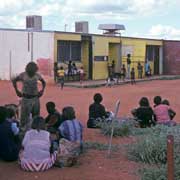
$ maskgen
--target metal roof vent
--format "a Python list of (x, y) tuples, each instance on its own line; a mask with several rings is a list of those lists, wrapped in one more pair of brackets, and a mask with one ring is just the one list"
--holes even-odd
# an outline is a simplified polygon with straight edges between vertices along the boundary
[(124, 30), (125, 30), (125, 26), (124, 25), (116, 24), (100, 24), (98, 27), (98, 29), (103, 30), (103, 34), (107, 35), (111, 35), (114, 36), (120, 33), (119, 31)]

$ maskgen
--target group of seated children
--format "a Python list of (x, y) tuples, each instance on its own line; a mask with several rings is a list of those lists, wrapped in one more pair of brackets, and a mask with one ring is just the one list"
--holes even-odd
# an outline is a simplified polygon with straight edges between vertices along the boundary
[(162, 98), (160, 96), (156, 96), (155, 98), (154, 96), (154, 108), (152, 109), (150, 105), (147, 97), (142, 97), (139, 103), (139, 107), (136, 109), (132, 110), (132, 113), (135, 118), (139, 123), (139, 126), (142, 128), (150, 127), (154, 125), (159, 124), (165, 125), (172, 126), (176, 125), (175, 121), (173, 121), (173, 117), (174, 118), (176, 114), (170, 107), (168, 100), (163, 100), (162, 102)]
[(60, 167), (73, 165), (76, 161), (78, 156), (82, 149), (83, 141), (83, 129), (82, 125), (76, 118), (74, 108), (70, 106), (63, 108), (62, 115), (57, 111), (54, 102), (47, 102), (46, 107), (48, 112), (48, 116), (44, 119), (43, 117), (37, 116), (34, 118), (30, 129), (26, 132), (22, 142), (20, 140), (18, 136), (19, 132), (18, 124), (14, 121), (13, 117), (9, 117), (9, 110), (3, 106), (0, 107), (0, 159), (7, 161), (14, 161), (19, 159), (20, 165), (23, 170), (30, 171), (44, 171), (50, 168), (54, 165)]

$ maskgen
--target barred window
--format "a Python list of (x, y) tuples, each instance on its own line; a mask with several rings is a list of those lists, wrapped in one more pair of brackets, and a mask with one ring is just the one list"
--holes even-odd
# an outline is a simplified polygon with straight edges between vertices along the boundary
[(81, 61), (81, 42), (79, 41), (60, 41), (62, 40), (58, 41), (57, 50), (57, 54), (58, 62), (73, 61)]

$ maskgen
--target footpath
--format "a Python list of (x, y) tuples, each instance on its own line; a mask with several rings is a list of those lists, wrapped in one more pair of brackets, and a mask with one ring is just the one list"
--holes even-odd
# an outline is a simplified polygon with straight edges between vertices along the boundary
[[(87, 81), (83, 81), (83, 82), (81, 85), (79, 81), (65, 82), (64, 86), (68, 87), (85, 88), (94, 88), (99, 87), (106, 86), (106, 80), (85, 80)], [(145, 81), (160, 80), (169, 80), (180, 79), (180, 75), (163, 75), (159, 76), (154, 76), (146, 78), (140, 79), (136, 79), (136, 83), (145, 82)], [(120, 80), (117, 84), (116, 82), (116, 78), (113, 84), (112, 82), (112, 86), (117, 85), (115, 86), (131, 83), (131, 80), (130, 79), (126, 79), (125, 81)]]

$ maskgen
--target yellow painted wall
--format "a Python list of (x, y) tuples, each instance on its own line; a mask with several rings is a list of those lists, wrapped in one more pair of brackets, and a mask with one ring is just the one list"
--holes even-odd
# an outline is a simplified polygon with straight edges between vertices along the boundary
[(109, 42), (107, 37), (99, 36), (93, 36), (92, 40), (93, 42), (93, 78), (94, 80), (101, 79), (105, 79), (107, 77), (108, 73), (107, 65), (107, 61), (94, 61), (94, 56), (108, 56), (109, 54)]
[[(135, 73), (136, 77), (138, 76), (137, 65), (137, 64), (139, 61), (144, 68), (145, 64), (146, 49), (146, 45), (157, 45), (162, 46), (162, 42), (161, 40), (155, 41), (157, 40), (140, 39), (124, 38), (122, 38), (122, 44), (124, 45), (128, 45), (133, 46), (134, 51), (132, 55), (131, 53), (131, 68), (134, 67), (135, 69)], [(124, 56), (122, 58), (122, 63), (125, 64), (125, 65), (127, 69), (127, 58), (128, 57)], [(154, 72), (154, 62), (150, 61), (150, 65), (152, 70), (152, 75)], [(145, 71), (143, 67), (143, 75), (145, 75)]]
[[(108, 74), (107, 61), (94, 61), (94, 56), (108, 56), (109, 61), (115, 60), (115, 62), (116, 62), (118, 58), (117, 51), (118, 45), (120, 41), (120, 37), (116, 37), (102, 36), (94, 35), (92, 36), (93, 50), (93, 78), (94, 80), (107, 78)], [(122, 46), (132, 46), (133, 48), (133, 52), (131, 55), (131, 68), (134, 67), (136, 71), (135, 72), (137, 78), (137, 63), (139, 62), (144, 66), (145, 61), (146, 45), (157, 45), (162, 46), (162, 41), (160, 40), (153, 40), (123, 37), (121, 38), (122, 42)], [(55, 33), (54, 38), (54, 60), (56, 63), (57, 59), (57, 42), (58, 40), (81, 41), (81, 36), (80, 34), (62, 33)], [(83, 41), (82, 44), (82, 56), (81, 63), (77, 63), (77, 66), (83, 66), (86, 73), (88, 76), (89, 64), (89, 59), (88, 61), (89, 53), (89, 48), (88, 41)], [(128, 65), (127, 64), (127, 57), (126, 56), (122, 56), (122, 64)], [(151, 69), (154, 70), (153, 66), (154, 66), (153, 62), (150, 62)], [(143, 70), (143, 75), (144, 73), (144, 68)]]
[(75, 34), (67, 33), (55, 33), (55, 39), (58, 40), (62, 40), (77, 41), (81, 41), (81, 35), (79, 34), (73, 33)]
[(108, 44), (109, 42), (107, 37), (99, 36), (94, 36), (93, 39), (93, 55), (96, 56), (108, 56), (109, 52), (109, 48)]
[(102, 79), (106, 79), (108, 75), (107, 62), (108, 61), (101, 61), (103, 62), (99, 61), (101, 62), (95, 61), (94, 60), (93, 67), (93, 79), (95, 80)]

